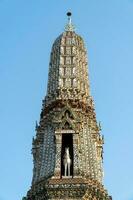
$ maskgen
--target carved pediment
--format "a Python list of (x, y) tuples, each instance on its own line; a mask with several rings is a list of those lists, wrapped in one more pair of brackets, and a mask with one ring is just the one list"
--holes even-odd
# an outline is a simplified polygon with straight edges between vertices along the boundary
[(60, 128), (65, 130), (69, 130), (67, 129), (71, 130), (75, 128), (74, 124), (71, 123), (71, 121), (66, 121), (66, 120), (62, 122)]

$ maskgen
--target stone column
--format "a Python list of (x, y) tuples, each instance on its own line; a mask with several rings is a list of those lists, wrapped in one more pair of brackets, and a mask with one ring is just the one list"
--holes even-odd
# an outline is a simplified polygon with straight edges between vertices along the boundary
[(61, 133), (57, 132), (55, 132), (56, 142), (56, 159), (55, 166), (54, 177), (52, 178), (60, 178), (61, 176), (61, 139), (62, 141)]
[(73, 153), (74, 157), (73, 164), (74, 165), (73, 168), (73, 175), (76, 179), (77, 176), (79, 176), (79, 162), (78, 147), (78, 134), (73, 134)]

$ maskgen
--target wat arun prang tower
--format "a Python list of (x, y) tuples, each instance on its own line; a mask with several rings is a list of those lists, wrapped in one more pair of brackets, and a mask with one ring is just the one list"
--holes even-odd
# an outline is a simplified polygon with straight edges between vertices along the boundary
[(103, 174), (102, 161), (103, 163), (103, 138), (100, 133), (101, 129), (96, 120), (96, 117), (93, 100), (90, 94), (90, 87), (88, 77), (87, 53), (84, 44), (83, 39), (75, 33), (74, 28), (71, 22), (71, 14), (69, 11), (68, 16), (68, 22), (63, 33), (56, 39), (53, 45), (50, 58), (47, 94), (43, 102), (42, 111), (40, 117), (40, 121), (39, 125), (36, 125), (36, 137), (33, 141), (33, 145), (32, 149), (34, 165), (32, 184), (31, 188), (24, 199), (29, 200), (105, 200), (109, 200), (113, 199), (110, 197), (102, 184)]

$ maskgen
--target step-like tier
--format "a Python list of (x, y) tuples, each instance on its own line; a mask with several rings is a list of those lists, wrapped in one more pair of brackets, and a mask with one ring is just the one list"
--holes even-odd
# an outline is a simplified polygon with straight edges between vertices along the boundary
[(47, 181), (42, 181), (37, 184), (33, 185), (30, 191), (28, 192), (26, 200), (60, 200), (64, 199), (69, 200), (112, 200), (112, 197), (108, 195), (108, 194), (107, 190), (105, 190), (103, 185), (94, 180), (90, 180), (81, 178), (80, 177), (74, 178), (67, 178), (65, 177), (61, 179), (50, 179)]

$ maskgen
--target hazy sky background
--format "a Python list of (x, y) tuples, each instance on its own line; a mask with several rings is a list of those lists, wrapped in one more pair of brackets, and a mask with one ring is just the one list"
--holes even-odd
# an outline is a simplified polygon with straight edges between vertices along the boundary
[(66, 12), (71, 9), (73, 15), (73, 22), (77, 28), (77, 32), (84, 38), (88, 52), (89, 66), (89, 77), (91, 85), (91, 93), (94, 99), (97, 116), (97, 120), (102, 122), (102, 133), (105, 137), (104, 156), (105, 186), (114, 200), (133, 200), (133, 0), (46, 0), (0, 0), (0, 137), (0, 200), (20, 200), (26, 193), (30, 187), (32, 176), (32, 163), (31, 148), (32, 138), (35, 134), (35, 121), (39, 119), (42, 101), (46, 93), (49, 59), (52, 44), (58, 35), (62, 32), (67, 21)]

